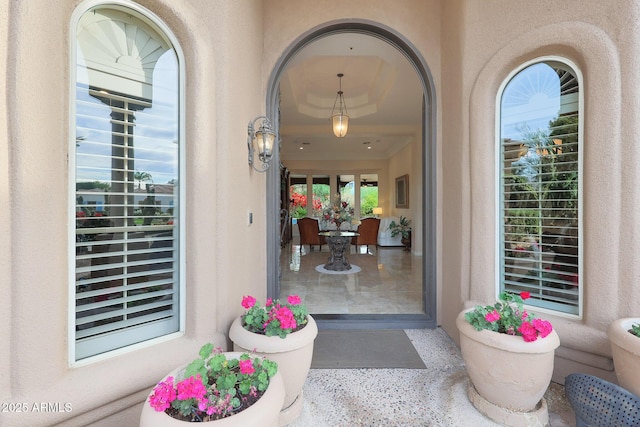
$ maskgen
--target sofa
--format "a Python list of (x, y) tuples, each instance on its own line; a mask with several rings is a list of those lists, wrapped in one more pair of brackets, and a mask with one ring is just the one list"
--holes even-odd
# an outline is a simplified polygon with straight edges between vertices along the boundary
[(378, 246), (404, 246), (401, 241), (402, 236), (399, 234), (394, 237), (391, 237), (391, 232), (389, 229), (389, 225), (392, 221), (399, 222), (399, 217), (388, 217), (380, 219), (380, 224), (378, 234)]

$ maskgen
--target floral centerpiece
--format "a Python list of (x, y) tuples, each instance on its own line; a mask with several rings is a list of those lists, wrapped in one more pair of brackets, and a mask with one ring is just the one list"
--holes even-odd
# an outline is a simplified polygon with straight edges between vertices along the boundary
[(283, 339), (289, 334), (303, 328), (308, 323), (308, 311), (298, 295), (289, 295), (286, 303), (268, 298), (264, 307), (259, 304), (253, 296), (244, 296), (241, 303), (242, 307), (247, 310), (241, 317), (243, 327), (248, 331), (268, 336), (278, 336)]
[(229, 358), (218, 348), (214, 349), (213, 344), (209, 343), (200, 348), (199, 357), (189, 364), (181, 375), (167, 377), (154, 388), (149, 398), (149, 404), (156, 412), (164, 412), (172, 418), (189, 422), (203, 422), (216, 420), (231, 416), (250, 407), (264, 394), (272, 378), (278, 370), (277, 363), (264, 358), (252, 357), (245, 353), (236, 358)]
[(521, 292), (519, 295), (511, 292), (502, 292), (499, 297), (499, 301), (495, 305), (481, 306), (476, 306), (474, 310), (466, 313), (464, 318), (477, 330), (489, 330), (510, 335), (522, 336), (526, 342), (531, 342), (549, 335), (553, 329), (551, 323), (545, 320), (535, 318), (523, 308), (523, 301), (531, 297), (529, 292)]
[(321, 221), (322, 229), (331, 229), (335, 228), (337, 230), (343, 229), (343, 224), (349, 224), (349, 230), (354, 222), (354, 210), (346, 201), (342, 201), (340, 194), (337, 194), (334, 202), (323, 210)]

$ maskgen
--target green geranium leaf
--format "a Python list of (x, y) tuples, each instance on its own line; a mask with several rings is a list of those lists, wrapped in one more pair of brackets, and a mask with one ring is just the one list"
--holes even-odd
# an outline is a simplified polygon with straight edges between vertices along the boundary
[(202, 359), (205, 359), (210, 356), (213, 351), (214, 347), (212, 343), (207, 343), (209, 344), (205, 344), (200, 350), (199, 354)]
[(222, 375), (217, 379), (216, 384), (216, 386), (221, 390), (226, 390), (234, 388), (235, 385), (237, 381), (237, 378), (235, 374), (231, 373), (230, 373), (226, 375)]

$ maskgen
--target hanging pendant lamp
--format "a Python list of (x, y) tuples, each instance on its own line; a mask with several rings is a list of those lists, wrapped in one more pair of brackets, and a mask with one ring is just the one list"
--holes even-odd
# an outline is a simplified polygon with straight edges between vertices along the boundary
[[(333, 126), (333, 131), (336, 137), (341, 138), (346, 136), (348, 128), (349, 117), (347, 113), (347, 108), (343, 96), (343, 92), (341, 86), (341, 79), (345, 74), (340, 73), (336, 75), (340, 79), (339, 87), (332, 111), (331, 117)], [(339, 103), (339, 110), (336, 114), (336, 104)]]

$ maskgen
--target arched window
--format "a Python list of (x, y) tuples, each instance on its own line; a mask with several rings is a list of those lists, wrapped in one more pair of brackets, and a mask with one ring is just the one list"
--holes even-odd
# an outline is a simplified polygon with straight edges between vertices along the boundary
[(580, 227), (581, 167), (580, 74), (566, 61), (554, 58), (537, 60), (524, 66), (507, 80), (499, 98), (499, 180), (498, 185), (499, 239), (498, 250), (500, 287), (501, 291), (530, 292), (529, 304), (571, 314), (580, 315), (580, 260), (581, 256)]
[(181, 186), (184, 169), (181, 165), (183, 146), (181, 111), (182, 107), (181, 53), (168, 29), (151, 13), (131, 3), (97, 5), (91, 6), (75, 14), (75, 77), (72, 81), (74, 96), (70, 179), (74, 201), (70, 214), (74, 225), (74, 264), (72, 268), (72, 329), (74, 346), (71, 359), (75, 361), (180, 331), (183, 249), (181, 241), (184, 198)]

